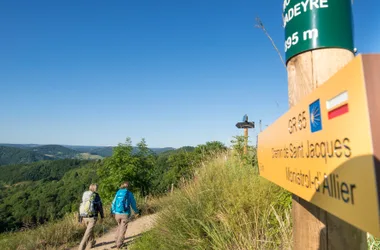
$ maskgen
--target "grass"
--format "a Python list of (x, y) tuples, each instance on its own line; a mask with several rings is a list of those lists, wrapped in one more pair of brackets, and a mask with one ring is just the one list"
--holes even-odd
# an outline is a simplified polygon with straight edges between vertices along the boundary
[[(19, 232), (0, 234), (0, 249), (15, 249), (19, 250), (40, 249), (65, 249), (80, 243), (80, 241), (86, 229), (84, 225), (79, 223), (75, 214), (68, 214), (61, 220), (45, 224), (33, 229), (29, 229)], [(98, 237), (108, 232), (109, 229), (115, 226), (115, 222), (113, 218), (107, 216), (102, 223), (97, 223), (94, 231), (97, 238)]]
[(291, 197), (288, 192), (260, 177), (254, 167), (244, 164), (235, 157), (219, 156), (205, 164), (198, 171), (195, 181), (185, 183), (181, 189), (175, 191), (173, 195), (162, 198), (158, 201), (158, 205), (161, 209), (155, 228), (148, 232), (133, 245), (131, 249), (250, 249), (291, 249), (292, 235), (292, 229), (290, 213), (291, 209)]
[(93, 155), (89, 153), (81, 153), (77, 155), (78, 160), (79, 159), (86, 160), (94, 160), (103, 159), (103, 157), (98, 155)]
[[(67, 249), (74, 246), (79, 245), (79, 244), (86, 229), (85, 225), (79, 223), (76, 214), (72, 213), (67, 215), (62, 219), (57, 221), (44, 224), (32, 229), (26, 229), (17, 232), (0, 234), (0, 250), (29, 250), (42, 249), (46, 250), (55, 249)], [(103, 208), (105, 217), (101, 223), (97, 223), (94, 230), (95, 234), (95, 237), (100, 237), (110, 231), (110, 229), (115, 227), (116, 225), (114, 218), (109, 215), (110, 207), (108, 206)], [(154, 206), (146, 204), (142, 198), (136, 197), (137, 203), (143, 214), (147, 214), (155, 210)]]
[[(188, 249), (235, 249), (239, 250), (260, 249), (292, 249), (291, 194), (259, 176), (256, 168), (248, 165), (237, 158), (227, 155), (221, 155), (203, 164), (196, 172), (196, 176), (193, 181), (183, 183), (180, 189), (175, 190), (173, 194), (159, 198), (151, 199), (147, 202), (141, 197), (136, 197), (137, 203), (145, 215), (159, 211), (156, 226), (133, 243), (129, 249), (171, 249), (175, 250)], [(79, 224), (74, 214), (68, 214), (64, 219), (22, 232), (0, 234), (0, 249), (15, 249), (19, 250), (38, 249), (65, 249), (79, 244), (86, 227)], [(109, 207), (105, 207), (106, 218), (102, 224), (97, 223), (95, 233), (98, 238), (115, 226), (114, 219), (108, 216)], [(369, 234), (368, 241), (368, 249), (375, 250), (380, 249), (380, 241)]]
[(379, 238), (375, 238), (373, 235), (369, 234), (367, 234), (368, 249), (371, 250), (380, 250), (380, 240)]

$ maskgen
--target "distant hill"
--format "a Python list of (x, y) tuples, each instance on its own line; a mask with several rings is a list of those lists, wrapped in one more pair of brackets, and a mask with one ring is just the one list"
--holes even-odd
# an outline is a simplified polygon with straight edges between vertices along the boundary
[(97, 149), (104, 148), (103, 146), (85, 146), (69, 145), (60, 145), (74, 150), (75, 150), (82, 153), (89, 153), (93, 150)]
[(21, 164), (32, 163), (44, 160), (72, 159), (82, 159), (86, 160), (95, 159), (101, 159), (104, 157), (94, 153), (92, 154), (88, 153), (84, 153), (59, 145), (46, 145), (34, 147), (24, 147), (19, 145), (19, 147), (13, 146), (0, 146), (0, 166), (3, 165)]
[(159, 153), (159, 156), (162, 157), (167, 157), (173, 154), (175, 154), (182, 151), (189, 152), (191, 152), (195, 150), (195, 147), (189, 146), (186, 146), (176, 149), (167, 150)]
[[(103, 146), (83, 146), (71, 145), (55, 144), (57, 145), (77, 151), (83, 153), (89, 153), (91, 150), (99, 148), (103, 148)], [(4, 143), (0, 143), (0, 146), (12, 147), (24, 149), (30, 149), (36, 147), (45, 146), (56, 145), (54, 144), (18, 144)]]
[(75, 158), (81, 153), (75, 150), (64, 147), (60, 145), (43, 145), (45, 146), (40, 146), (31, 148), (30, 150), (41, 154), (47, 156), (57, 159), (70, 159)]
[(0, 146), (12, 147), (24, 149), (29, 149), (33, 147), (40, 146), (39, 144), (16, 144), (4, 143), (0, 143)]
[(175, 150), (175, 148), (170, 147), (167, 147), (163, 148), (150, 148), (152, 151), (158, 154), (169, 151)]
[(76, 211), (82, 196), (82, 192), (87, 189), (89, 184), (98, 182), (97, 169), (99, 165), (97, 161), (87, 161), (75, 159), (62, 159), (64, 160), (46, 161), (41, 161), (29, 164), (23, 164), (3, 166), (0, 167), (0, 249), (9, 249), (2, 244), (4, 242), (2, 233), (8, 231), (20, 229), (24, 225), (35, 226), (45, 222), (63, 217), (66, 213)]
[(40, 153), (31, 151), (32, 150), (13, 147), (0, 146), (0, 165), (16, 164), (31, 163), (43, 160), (51, 160), (55, 158), (51, 157), (50, 157)]
[(55, 180), (59, 180), (64, 174), (66, 172), (74, 168), (77, 168), (85, 164), (89, 163), (91, 162), (86, 160), (70, 159), (60, 159), (62, 160), (50, 161), (41, 161), (28, 164), (22, 164), (2, 166), (0, 169), (0, 181), (10, 184), (27, 181), (35, 181), (45, 179)]
[(183, 150), (181, 151), (191, 152), (195, 150), (195, 147), (191, 146), (184, 146), (182, 147), (177, 149), (177, 151)]
[[(90, 151), (90, 154), (103, 156), (104, 157), (108, 157), (112, 156), (113, 152), (113, 147), (105, 147), (101, 148), (97, 148)], [(170, 147), (167, 147), (163, 148), (150, 148), (150, 150), (151, 150), (157, 154), (158, 154), (169, 151), (175, 150), (175, 149)], [(136, 147), (133, 148), (133, 153), (137, 153), (138, 152), (138, 148)]]
[(103, 159), (104, 157), (95, 154), (95, 155), (88, 153), (79, 153), (76, 157), (76, 159), (87, 160), (94, 160)]
[[(27, 163), (31, 163), (42, 160), (72, 159), (100, 159), (112, 156), (114, 147), (110, 146), (107, 147), (95, 146), (52, 145), (26, 144), (0, 144), (1, 149), (0, 152), (0, 165)], [(166, 147), (162, 148), (149, 148), (157, 154), (166, 153), (177, 149), (170, 147)], [(133, 153), (137, 153), (138, 151), (137, 147), (134, 146)]]
[(100, 148), (96, 148), (90, 151), (89, 153), (93, 155), (99, 155), (103, 157), (108, 157), (112, 156), (113, 152), (113, 147), (102, 147)]

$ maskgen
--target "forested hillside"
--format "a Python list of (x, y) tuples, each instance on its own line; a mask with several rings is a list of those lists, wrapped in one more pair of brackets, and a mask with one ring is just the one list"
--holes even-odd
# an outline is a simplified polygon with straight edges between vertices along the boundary
[(28, 148), (40, 146), (41, 145), (35, 144), (18, 144), (4, 143), (0, 143), (0, 146), (11, 147), (19, 148), (24, 149), (28, 149)]
[(88, 153), (95, 149), (101, 148), (103, 147), (97, 146), (84, 146), (68, 145), (60, 145), (65, 147), (67, 148), (75, 150), (82, 153)]
[(72, 169), (81, 167), (91, 161), (85, 161), (69, 159), (62, 159), (64, 160), (48, 161), (41, 161), (29, 164), (25, 164), (9, 165), (0, 167), (0, 181), (10, 185), (21, 182), (27, 181), (50, 180), (57, 180), (61, 179), (66, 172)]
[(150, 148), (151, 150), (157, 154), (161, 154), (160, 153), (171, 151), (176, 149), (171, 147), (170, 147), (167, 147), (163, 148)]
[[(82, 193), (90, 183), (98, 180), (96, 172), (99, 165), (98, 161), (86, 161), (65, 160), (61, 161), (52, 161), (51, 164), (43, 165), (45, 164), (24, 167), (25, 172), (21, 171), (17, 175), (20, 182), (13, 185), (5, 184), (0, 185), (0, 232), (18, 229), (27, 226), (33, 226), (51, 220), (60, 218), (66, 213), (76, 210), (80, 201)], [(28, 173), (35, 175), (31, 178)], [(32, 170), (37, 170), (34, 174)], [(21, 177), (25, 175), (24, 179)]]
[(95, 155), (99, 155), (103, 157), (107, 157), (112, 156), (113, 152), (113, 147), (100, 147), (102, 148), (98, 148), (92, 149), (90, 152), (89, 150), (90, 154)]
[(56, 159), (67, 159), (67, 158), (71, 159), (76, 157), (81, 153), (77, 151), (69, 148), (58, 145), (43, 145), (45, 146), (40, 146), (31, 148), (31, 149), (33, 152), (37, 152), (44, 155), (52, 157)]
[(49, 145), (29, 147), (21, 145), (20, 148), (13, 146), (0, 146), (0, 165), (4, 165), (21, 164), (37, 162), (43, 160), (71, 159), (98, 159), (103, 157), (94, 154), (84, 153), (71, 149), (58, 145)]
[[(70, 159), (81, 159), (85, 160), (94, 159), (99, 159), (112, 156), (114, 147), (84, 146), (76, 146), (48, 145), (25, 144), (0, 144), (0, 165), (18, 164), (25, 163), (31, 163), (43, 160)], [(167, 147), (165, 148), (151, 148), (151, 150), (157, 154), (164, 152), (171, 151), (175, 148)], [(133, 153), (136, 154), (138, 153), (138, 147), (133, 147)]]
[[(114, 147), (104, 147), (100, 148), (96, 148), (91, 150), (90, 153), (94, 155), (98, 155), (103, 157), (107, 157), (112, 156)], [(176, 149), (170, 147), (166, 147), (164, 148), (150, 148), (151, 151), (157, 154), (174, 150)], [(132, 151), (135, 155), (139, 151), (138, 147), (133, 147), (133, 151)]]
[(186, 147), (157, 154), (151, 150), (143, 140), (134, 147), (128, 138), (125, 143), (121, 144), (114, 148), (112, 156), (101, 160), (88, 160), (68, 159), (49, 161), (42, 161), (29, 164), (8, 165), (0, 167), (0, 232), (19, 229), (24, 226), (33, 226), (54, 219), (62, 218), (65, 213), (77, 211), (82, 194), (93, 181), (100, 184), (99, 192), (105, 205), (110, 203), (116, 190), (122, 181), (129, 180), (136, 197), (150, 195), (158, 195), (167, 192), (172, 184), (178, 186), (181, 180), (191, 177), (195, 166), (212, 151), (223, 151), (227, 148), (220, 142), (209, 142), (194, 148)]
[(30, 163), (43, 160), (50, 160), (54, 158), (38, 153), (39, 152), (34, 152), (28, 149), (24, 149), (13, 147), (0, 146), (0, 165), (15, 164), (26, 163)]

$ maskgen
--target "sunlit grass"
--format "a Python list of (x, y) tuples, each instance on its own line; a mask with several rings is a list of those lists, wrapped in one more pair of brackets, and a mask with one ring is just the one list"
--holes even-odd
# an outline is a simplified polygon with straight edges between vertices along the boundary
[[(0, 249), (13, 249), (23, 250), (36, 249), (64, 249), (64, 247), (70, 247), (79, 243), (85, 231), (86, 227), (82, 224), (79, 223), (76, 215), (72, 213), (73, 214), (68, 214), (61, 220), (44, 224), (34, 229), (26, 229), (23, 231), (19, 232), (0, 234)], [(110, 228), (114, 227), (116, 224), (113, 218), (107, 216), (102, 223), (97, 223), (94, 231), (96, 236), (98, 237), (108, 232)]]
[(371, 250), (380, 250), (380, 239), (378, 238), (376, 238), (370, 234), (367, 234), (368, 249)]
[[(291, 197), (290, 193), (258, 176), (257, 168), (227, 154), (214, 156), (212, 160), (204, 163), (196, 170), (196, 177), (191, 181), (185, 183), (172, 194), (147, 200), (138, 196), (136, 198), (138, 203), (144, 214), (152, 213), (159, 211), (155, 228), (146, 233), (131, 246), (132, 249), (234, 249), (242, 250), (257, 249), (292, 249), (292, 241)], [(48, 223), (37, 228), (14, 233), (0, 234), (0, 249), (65, 249), (79, 244), (85, 230), (85, 227), (77, 222), (77, 217), (73, 214), (68, 214), (60, 221)], [(102, 224), (98, 223), (95, 229), (95, 233), (98, 238), (115, 226), (114, 219), (109, 216), (109, 207), (105, 207), (106, 218)], [(380, 241), (368, 234), (368, 249), (375, 250), (380, 249)]]
[(155, 228), (145, 235), (133, 245), (133, 249), (275, 249), (291, 249), (292, 229), (290, 213), (291, 205), (291, 197), (289, 193), (260, 177), (254, 167), (244, 164), (236, 157), (221, 155), (198, 169), (197, 180), (184, 184), (182, 188), (175, 191), (173, 195), (160, 199), (159, 204), (162, 210), (159, 215)]
[[(0, 249), (3, 250), (15, 250), (13, 249), (22, 250), (49, 249), (66, 249), (75, 246), (79, 244), (86, 229), (85, 225), (78, 222), (78, 218), (75, 212), (67, 215), (63, 218), (55, 222), (50, 222), (33, 229), (25, 229), (22, 231), (11, 233), (6, 233), (0, 234)], [(110, 206), (104, 206), (104, 213), (105, 217), (101, 223), (98, 221), (95, 227), (94, 232), (96, 237), (100, 237), (110, 231), (116, 224), (114, 218), (110, 216)], [(143, 198), (136, 196), (137, 203), (143, 214), (148, 214), (156, 210), (155, 204), (151, 205), (145, 202)]]

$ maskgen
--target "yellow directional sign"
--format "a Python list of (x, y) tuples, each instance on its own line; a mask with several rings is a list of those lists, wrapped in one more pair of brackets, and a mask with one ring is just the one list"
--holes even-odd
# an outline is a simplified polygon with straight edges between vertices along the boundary
[(380, 70), (380, 55), (362, 55), (357, 57), (324, 84), (300, 102), (258, 136), (258, 159), (260, 175), (267, 179), (349, 223), (380, 238), (379, 216), (380, 154)]

